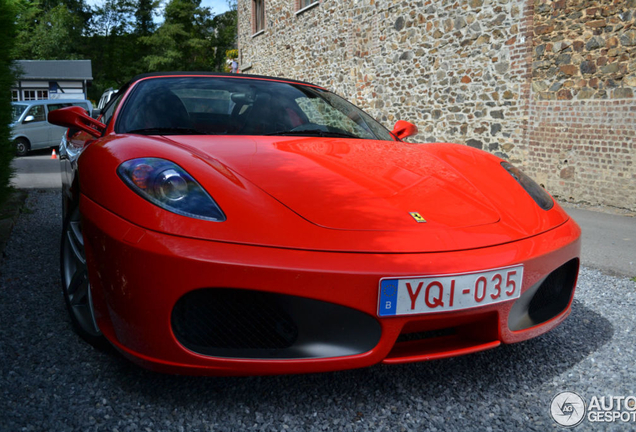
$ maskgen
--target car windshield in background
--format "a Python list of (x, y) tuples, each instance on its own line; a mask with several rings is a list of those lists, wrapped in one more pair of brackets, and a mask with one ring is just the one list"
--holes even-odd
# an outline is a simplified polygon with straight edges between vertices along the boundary
[(310, 136), (392, 140), (390, 132), (364, 112), (342, 98), (325, 90), (305, 85), (256, 79), (211, 77), (169, 77), (144, 80), (137, 85), (122, 110), (115, 128), (117, 133), (133, 133), (153, 135), (188, 134), (215, 135), (257, 135)]
[(23, 112), (27, 109), (28, 105), (20, 104), (12, 104), (12, 111), (11, 109), (12, 117), (12, 123), (14, 123), (18, 121)]

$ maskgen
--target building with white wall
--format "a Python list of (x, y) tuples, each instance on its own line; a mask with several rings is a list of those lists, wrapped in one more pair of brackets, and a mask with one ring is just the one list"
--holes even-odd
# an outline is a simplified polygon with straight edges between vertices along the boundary
[(11, 96), (13, 101), (37, 100), (46, 99), (87, 99), (87, 87), (92, 80), (92, 68), (90, 60), (19, 60), (15, 62), (18, 75), (18, 80), (11, 89)]

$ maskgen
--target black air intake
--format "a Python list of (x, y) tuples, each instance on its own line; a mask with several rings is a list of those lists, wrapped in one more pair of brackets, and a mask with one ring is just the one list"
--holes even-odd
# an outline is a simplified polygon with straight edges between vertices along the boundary
[(381, 327), (375, 318), (357, 310), (327, 302), (295, 296), (251, 290), (222, 288), (198, 289), (188, 293), (178, 300), (172, 312), (172, 328), (176, 338), (185, 348), (200, 354), (218, 357), (258, 359), (290, 359), (339, 357), (364, 353), (376, 346), (381, 337)]

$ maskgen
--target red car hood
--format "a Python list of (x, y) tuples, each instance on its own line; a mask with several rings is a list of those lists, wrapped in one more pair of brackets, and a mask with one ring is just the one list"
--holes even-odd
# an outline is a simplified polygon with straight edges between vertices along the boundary
[(426, 152), (424, 146), (382, 141), (300, 138), (279, 138), (275, 140), (253, 142), (240, 150), (235, 147), (226, 152), (214, 144), (202, 144), (199, 148), (217, 159), (253, 183), (306, 220), (322, 227), (345, 230), (390, 230), (411, 229), (417, 222), (409, 212), (417, 212), (430, 224), (440, 227), (464, 227), (497, 223), (499, 214), (480, 191), (449, 164)]
[[(88, 147), (80, 159), (80, 169), (90, 169), (98, 173), (84, 178), (82, 188), (84, 194), (125, 219), (145, 228), (181, 236), (237, 243), (310, 250), (393, 253), (454, 251), (497, 245), (537, 235), (563, 223), (569, 218), (557, 204), (549, 211), (543, 211), (500, 164), (501, 159), (470, 147), (450, 144), (414, 144), (371, 140), (295, 137), (183, 136), (163, 137), (113, 136)], [(209, 191), (229, 218), (220, 224), (188, 218), (166, 212), (150, 202), (142, 201), (122, 182), (116, 182), (106, 189), (95, 179), (108, 178), (122, 161), (141, 157), (163, 157), (182, 165)], [(426, 222), (418, 222), (411, 212), (418, 212)]]

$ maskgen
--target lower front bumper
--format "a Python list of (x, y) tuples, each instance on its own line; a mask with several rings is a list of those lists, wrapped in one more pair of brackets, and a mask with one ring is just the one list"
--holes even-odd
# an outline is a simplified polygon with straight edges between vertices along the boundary
[[(398, 363), (456, 356), (535, 337), (555, 327), (568, 315), (574, 289), (570, 290), (565, 305), (539, 324), (528, 327), (517, 323), (510, 330), (509, 317), (514, 305), (544, 281), (549, 274), (568, 263), (577, 273), (580, 248), (580, 228), (571, 220), (539, 236), (495, 247), (448, 253), (402, 254), (367, 254), (318, 252), (242, 245), (177, 237), (144, 230), (118, 217), (87, 198), (82, 196), (83, 230), (97, 322), (104, 335), (125, 355), (141, 365), (156, 370), (175, 373), (215, 375), (237, 375), (317, 372), (369, 366), (380, 362)], [(272, 351), (235, 353), (229, 341), (229, 351), (207, 351), (175, 334), (174, 308), (184, 296), (210, 289), (247, 293), (255, 292), (281, 299), (300, 299), (286, 310), (300, 312), (319, 336), (308, 341), (298, 354), (266, 355)], [(379, 278), (450, 274), (510, 266), (524, 264), (524, 273), (521, 299), (462, 311), (381, 318), (377, 316)], [(359, 328), (352, 330), (348, 324), (339, 326), (338, 310), (360, 316)], [(348, 342), (359, 337), (366, 340), (352, 348)]]

